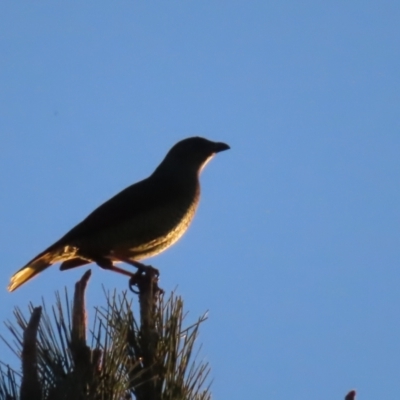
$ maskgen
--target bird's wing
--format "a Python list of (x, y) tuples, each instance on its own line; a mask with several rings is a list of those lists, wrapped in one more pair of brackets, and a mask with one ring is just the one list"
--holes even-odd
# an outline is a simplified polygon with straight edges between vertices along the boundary
[(117, 226), (129, 220), (135, 220), (137, 216), (143, 216), (168, 206), (182, 194), (182, 189), (180, 185), (154, 177), (150, 177), (128, 187), (101, 205), (90, 214), (81, 222), (64, 235), (56, 244), (62, 244), (85, 237), (103, 230)]

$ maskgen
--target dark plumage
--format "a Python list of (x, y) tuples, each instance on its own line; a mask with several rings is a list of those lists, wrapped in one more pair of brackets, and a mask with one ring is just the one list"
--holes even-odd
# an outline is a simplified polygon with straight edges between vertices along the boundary
[(181, 141), (174, 145), (161, 163), (150, 177), (128, 187), (93, 211), (90, 215), (60, 239), (32, 260), (12, 276), (8, 289), (12, 291), (54, 263), (62, 262), (61, 270), (69, 269), (92, 262), (97, 263), (100, 267), (131, 275), (132, 274), (115, 266), (113, 262), (124, 261), (134, 264), (139, 260), (158, 254), (176, 242), (186, 231), (195, 213), (200, 196), (199, 175), (202, 169), (215, 153), (229, 149), (228, 144), (215, 142), (199, 137), (193, 137)]

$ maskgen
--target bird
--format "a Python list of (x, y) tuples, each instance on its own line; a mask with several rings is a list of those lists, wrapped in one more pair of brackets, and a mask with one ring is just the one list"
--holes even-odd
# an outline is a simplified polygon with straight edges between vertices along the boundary
[(132, 273), (116, 266), (115, 263), (124, 262), (140, 268), (144, 267), (140, 260), (159, 254), (178, 241), (188, 228), (195, 214), (200, 198), (200, 187), (199, 178), (202, 170), (215, 154), (230, 149), (226, 143), (213, 141), (200, 137), (190, 137), (180, 141), (173, 146), (159, 165), (149, 177), (126, 188), (97, 208), (78, 224), (53, 244), (35, 257), (11, 277), (8, 290), (13, 291), (55, 263), (61, 263), (60, 270), (66, 270), (94, 262), (101, 268), (132, 276)]

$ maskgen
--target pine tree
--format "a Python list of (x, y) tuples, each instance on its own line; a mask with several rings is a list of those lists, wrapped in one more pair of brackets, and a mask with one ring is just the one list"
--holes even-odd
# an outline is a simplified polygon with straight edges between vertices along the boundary
[(136, 282), (138, 289), (139, 311), (134, 313), (135, 306), (126, 291), (105, 293), (106, 306), (95, 308), (94, 325), (87, 340), (87, 313), (85, 303), (85, 291), (91, 274), (88, 270), (76, 284), (72, 303), (66, 290), (64, 299), (57, 293), (55, 304), (49, 311), (44, 303), (41, 307), (28, 306), (30, 315), (27, 319), (18, 307), (14, 311), (16, 322), (6, 324), (14, 337), (14, 343), (8, 344), (21, 361), (21, 374), (1, 362), (0, 372), (0, 400), (151, 400), (211, 400), (210, 388), (206, 384), (210, 369), (207, 363), (197, 362), (194, 352), (200, 325), (205, 319), (205, 315), (189, 327), (184, 327), (185, 316), (182, 298), (172, 293), (167, 300), (157, 285), (157, 277), (149, 272), (139, 276)]
[[(211, 400), (210, 388), (206, 384), (210, 369), (207, 363), (198, 363), (193, 355), (200, 325), (205, 319), (204, 315), (188, 328), (183, 326), (185, 317), (182, 298), (172, 293), (167, 300), (157, 285), (157, 277), (149, 272), (138, 277), (137, 281), (139, 305), (139, 319), (136, 318), (133, 302), (126, 291), (105, 293), (106, 306), (95, 308), (94, 323), (90, 333), (90, 345), (87, 339), (87, 313), (85, 303), (85, 293), (91, 273), (89, 269), (76, 284), (72, 303), (66, 290), (64, 300), (57, 293), (55, 305), (48, 311), (45, 304), (38, 307), (29, 304), (29, 319), (17, 307), (14, 312), (16, 322), (5, 323), (15, 339), (13, 345), (5, 341), (21, 361), (21, 374), (0, 361), (0, 400), (191, 400)], [(346, 395), (345, 400), (355, 400), (356, 393), (353, 389)]]

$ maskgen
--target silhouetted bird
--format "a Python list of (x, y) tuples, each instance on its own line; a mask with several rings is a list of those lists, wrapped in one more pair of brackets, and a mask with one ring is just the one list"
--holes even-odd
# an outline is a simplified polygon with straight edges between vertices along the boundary
[(62, 262), (60, 269), (65, 270), (93, 262), (101, 267), (132, 276), (132, 273), (117, 267), (112, 263), (120, 261), (141, 267), (139, 260), (158, 254), (173, 244), (184, 234), (192, 220), (198, 204), (200, 194), (199, 175), (205, 165), (216, 153), (229, 149), (228, 144), (210, 141), (200, 137), (191, 137), (183, 140), (174, 145), (150, 177), (130, 186), (100, 206), (59, 240), (37, 256), (12, 276), (8, 289), (12, 291), (54, 263)]

